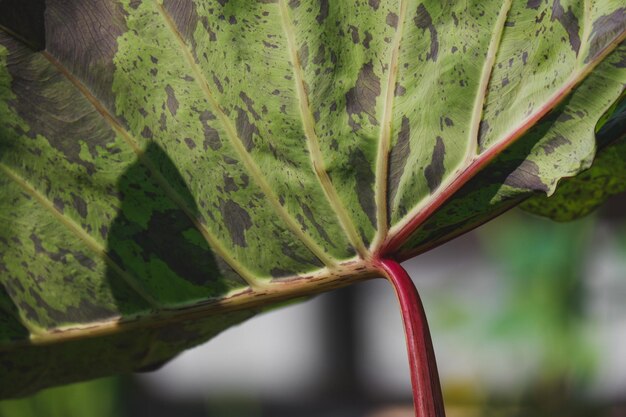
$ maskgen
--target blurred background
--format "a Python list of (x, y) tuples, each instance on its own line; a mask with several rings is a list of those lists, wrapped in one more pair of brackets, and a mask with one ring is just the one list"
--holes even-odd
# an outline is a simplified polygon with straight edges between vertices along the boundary
[[(557, 224), (514, 210), (458, 239), (405, 263), (421, 294), (429, 319), (441, 377), (448, 417), (509, 416), (575, 416), (626, 417), (626, 198), (611, 199), (600, 212), (574, 223)], [(185, 353), (156, 372), (116, 377), (47, 390), (27, 399), (0, 402), (0, 417), (162, 417), (412, 417), (410, 384), (401, 319), (392, 289), (384, 280), (373, 280), (282, 309), (268, 312), (226, 332), (204, 345)]]

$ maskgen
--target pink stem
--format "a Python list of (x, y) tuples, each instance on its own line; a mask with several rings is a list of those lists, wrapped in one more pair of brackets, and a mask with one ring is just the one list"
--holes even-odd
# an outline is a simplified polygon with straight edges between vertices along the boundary
[(408, 274), (400, 264), (393, 260), (383, 259), (377, 261), (378, 266), (393, 286), (400, 305), (405, 331), (411, 378), (415, 413), (415, 417), (445, 417), (442, 395), (433, 347), (425, 313), (417, 290)]

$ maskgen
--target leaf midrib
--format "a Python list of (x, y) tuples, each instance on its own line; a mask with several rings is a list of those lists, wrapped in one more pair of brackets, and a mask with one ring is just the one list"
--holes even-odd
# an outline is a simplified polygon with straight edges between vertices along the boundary
[(248, 310), (254, 310), (269, 304), (345, 287), (355, 282), (364, 280), (377, 275), (377, 270), (368, 262), (361, 260), (348, 260), (340, 263), (331, 271), (323, 269), (288, 281), (277, 281), (260, 290), (245, 289), (233, 292), (223, 299), (199, 303), (174, 309), (165, 309), (132, 316), (125, 316), (118, 320), (109, 320), (62, 327), (53, 328), (39, 334), (32, 335), (30, 339), (13, 340), (6, 343), (0, 344), (0, 352), (22, 346), (37, 345), (47, 345), (65, 342), (78, 339), (99, 337), (147, 327), (160, 327), (167, 324), (204, 318), (212, 314)]
[(504, 31), (508, 15), (512, 5), (512, 0), (504, 0), (493, 29), (491, 38), (489, 43), (485, 62), (482, 69), (478, 88), (472, 110), (468, 140), (468, 145), (464, 161), (467, 165), (478, 153), (479, 129), (483, 114), (484, 106), (492, 76), (494, 67)]
[(428, 218), (477, 173), (505, 149), (521, 137), (543, 117), (560, 103), (612, 52), (626, 39), (626, 29), (613, 39), (601, 52), (597, 53), (593, 60), (575, 69), (563, 84), (550, 97), (544, 104), (513, 127), (485, 151), (469, 159), (444, 180), (438, 189), (428, 198), (421, 201), (399, 222), (391, 228), (387, 238), (379, 250), (379, 254), (387, 254), (396, 252), (402, 245)]
[(375, 199), (377, 210), (377, 233), (371, 244), (374, 253), (387, 236), (389, 225), (388, 214), (389, 200), (388, 187), (389, 165), (389, 159), (390, 155), (393, 117), (393, 111), (395, 100), (395, 89), (397, 81), (399, 55), (402, 41), (406, 16), (408, 7), (407, 0), (400, 0), (398, 19), (398, 26), (394, 35), (392, 50), (390, 56), (389, 69), (387, 81), (385, 100), (383, 104), (383, 117), (381, 121), (376, 163), (376, 179), (375, 184), (376, 190)]
[(356, 229), (341, 200), (336, 189), (332, 183), (325, 166), (319, 143), (320, 142), (315, 129), (315, 121), (309, 103), (308, 97), (304, 83), (303, 69), (297, 51), (297, 42), (293, 26), (291, 23), (286, 0), (279, 0), (279, 5), (281, 17), (281, 24), (286, 35), (288, 48), (295, 80), (301, 119), (306, 138), (313, 170), (326, 198), (339, 221), (349, 241), (361, 258), (365, 259), (369, 257), (369, 253)]

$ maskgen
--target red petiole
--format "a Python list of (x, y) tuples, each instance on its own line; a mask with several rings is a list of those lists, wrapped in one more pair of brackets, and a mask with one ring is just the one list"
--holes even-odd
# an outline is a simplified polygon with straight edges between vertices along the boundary
[(379, 259), (375, 263), (393, 286), (400, 305), (405, 332), (410, 369), (415, 413), (415, 417), (445, 417), (442, 395), (433, 347), (425, 313), (417, 290), (407, 272), (398, 262), (388, 259)]

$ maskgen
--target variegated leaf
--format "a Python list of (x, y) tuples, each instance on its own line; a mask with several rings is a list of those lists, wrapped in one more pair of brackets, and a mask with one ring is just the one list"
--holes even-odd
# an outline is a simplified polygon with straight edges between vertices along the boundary
[(4, 396), (23, 395), (46, 386), (151, 367), (245, 319), (269, 303), (327, 290), (380, 274), (375, 261), (381, 257), (406, 258), (452, 238), (538, 191), (552, 194), (560, 178), (573, 176), (591, 164), (595, 151), (594, 126), (619, 97), (626, 83), (626, 8), (621, 0), (474, 0), (470, 1), (360, 0), (48, 0), (46, 15), (46, 48), (39, 52), (8, 32), (0, 32), (0, 393)]

